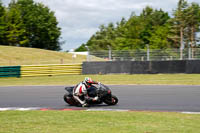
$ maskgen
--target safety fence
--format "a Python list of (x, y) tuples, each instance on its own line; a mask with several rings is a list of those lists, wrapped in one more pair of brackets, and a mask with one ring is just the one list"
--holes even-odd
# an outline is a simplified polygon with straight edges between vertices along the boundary
[[(97, 61), (97, 57), (102, 59), (102, 61), (159, 61), (178, 60), (200, 60), (200, 48), (194, 48), (176, 49), (151, 49), (147, 48), (149, 49), (143, 49), (125, 50), (111, 50), (94, 51), (90, 51), (87, 58), (87, 61)], [(94, 58), (95, 56), (96, 58)], [(100, 61), (99, 59), (98, 61)]]
[(27, 65), (21, 66), (21, 77), (34, 76), (45, 76), (62, 75), (72, 74), (74, 75), (76, 74), (77, 75), (82, 73), (82, 64), (60, 64), (58, 65)]
[(23, 77), (40, 76), (45, 76), (62, 75), (77, 75), (82, 74), (82, 64), (59, 64), (55, 65), (26, 65), (18, 66), (0, 67), (0, 77)]
[(4, 67), (0, 67), (0, 77), (20, 77), (20, 68), (22, 67), (18, 66), (6, 66)]
[(170, 73), (177, 73), (196, 74), (200, 74), (200, 60), (178, 60), (174, 61), (113, 61), (89, 62), (85, 62), (83, 63), (83, 67), (82, 74), (115, 74), (119, 73), (128, 74), (147, 74)]

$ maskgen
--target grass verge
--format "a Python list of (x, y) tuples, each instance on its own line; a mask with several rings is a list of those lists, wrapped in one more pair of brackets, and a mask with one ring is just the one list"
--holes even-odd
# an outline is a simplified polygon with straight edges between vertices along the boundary
[(69, 75), (55, 76), (47, 77), (48, 76), (41, 77), (34, 77), (14, 78), (0, 78), (0, 86), (10, 86), (29, 85), (72, 85), (76, 84), (84, 79), (84, 77), (90, 77), (94, 80), (99, 81), (105, 84), (125, 85), (130, 84), (151, 84), (155, 85), (159, 84), (172, 85), (200, 85), (200, 74), (145, 74), (136, 74), (132, 75), (124, 74), (115, 74), (111, 75)]
[(68, 53), (64, 52), (60, 52), (48, 50), (33, 48), (20, 47), (8, 46), (4, 46), (0, 45), (0, 65), (3, 66), (9, 66), (20, 65), (24, 65), (49, 64), (63, 64), (76, 63), (80, 63), (84, 61), (86, 61), (86, 56), (82, 55), (77, 55), (76, 58), (73, 58), (73, 54)]
[(0, 112), (0, 133), (61, 133), (78, 133), (76, 132), (85, 133), (96, 133), (94, 132), (103, 133), (134, 133), (132, 132), (139, 133), (195, 133), (199, 132), (200, 126), (200, 115), (183, 114), (171, 112), (172, 113), (164, 112), (124, 112), (102, 111), (97, 111), (99, 112), (93, 111), (89, 112), (85, 111), (8, 111)]

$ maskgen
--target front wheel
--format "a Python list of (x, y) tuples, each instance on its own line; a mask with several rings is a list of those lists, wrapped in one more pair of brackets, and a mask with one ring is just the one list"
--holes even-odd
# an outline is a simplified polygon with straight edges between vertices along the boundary
[(114, 95), (112, 95), (111, 99), (105, 99), (104, 102), (105, 103), (109, 105), (116, 105), (118, 102), (118, 98)]

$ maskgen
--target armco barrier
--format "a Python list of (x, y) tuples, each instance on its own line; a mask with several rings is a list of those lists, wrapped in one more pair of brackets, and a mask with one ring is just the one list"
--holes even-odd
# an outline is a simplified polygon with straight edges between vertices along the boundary
[(83, 63), (83, 67), (82, 74), (105, 74), (118, 73), (137, 74), (147, 74), (166, 73), (200, 73), (200, 60), (179, 60), (175, 61), (117, 61), (97, 62), (85, 62)]
[(64, 75), (71, 74), (75, 75), (75, 74), (77, 75), (82, 73), (82, 64), (61, 64), (57, 65), (25, 65), (21, 66), (21, 77), (39, 76), (45, 76), (60, 75)]
[(20, 77), (20, 66), (3, 66), (1, 67), (0, 68), (0, 77)]

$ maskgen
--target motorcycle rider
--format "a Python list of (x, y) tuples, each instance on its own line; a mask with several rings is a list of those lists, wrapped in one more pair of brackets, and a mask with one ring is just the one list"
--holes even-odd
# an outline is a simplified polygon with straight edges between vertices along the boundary
[[(80, 103), (82, 107), (85, 107), (89, 105), (85, 102), (87, 101), (85, 100), (90, 99), (92, 98), (89, 97), (87, 93), (87, 89), (91, 87), (92, 84), (98, 84), (98, 82), (94, 81), (90, 78), (89, 77), (85, 77), (85, 80), (76, 85), (73, 90), (73, 96), (75, 99), (76, 100)], [(93, 101), (98, 101), (98, 96), (97, 96), (93, 98), (92, 99)]]

